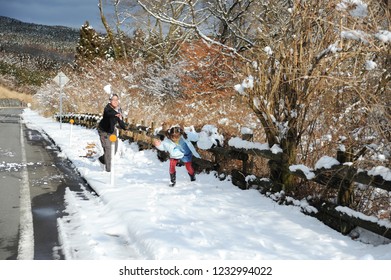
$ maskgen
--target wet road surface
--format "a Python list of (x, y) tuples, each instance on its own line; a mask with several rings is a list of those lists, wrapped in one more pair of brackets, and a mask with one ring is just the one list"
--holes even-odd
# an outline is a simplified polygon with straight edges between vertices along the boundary
[[(20, 115), (23, 109), (0, 108), (0, 243), (0, 259), (32, 259), (41, 260), (64, 259), (58, 237), (57, 224), (57, 219), (63, 216), (65, 191), (67, 187), (73, 191), (81, 191), (81, 185), (89, 189), (88, 185), (75, 170), (71, 162), (65, 158), (61, 157), (60, 152), (48, 136), (37, 131), (27, 128), (21, 120)], [(27, 193), (30, 199), (27, 204), (31, 204), (30, 213), (26, 213), (26, 203), (22, 197)], [(28, 214), (33, 218), (29, 226)], [(22, 190), (27, 187), (27, 192)], [(27, 233), (32, 232), (31, 237)]]

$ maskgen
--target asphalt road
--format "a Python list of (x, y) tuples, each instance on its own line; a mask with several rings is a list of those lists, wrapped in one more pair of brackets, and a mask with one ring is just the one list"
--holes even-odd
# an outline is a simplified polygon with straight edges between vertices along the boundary
[(74, 169), (73, 165), (68, 160), (58, 156), (59, 150), (47, 135), (42, 135), (39, 131), (28, 129), (21, 119), (22, 108), (0, 108), (0, 237), (0, 260), (29, 259), (47, 260), (56, 259), (64, 259), (58, 237), (57, 224), (57, 218), (62, 217), (64, 208), (64, 194), (67, 187), (73, 191), (80, 191), (81, 186), (89, 187)]

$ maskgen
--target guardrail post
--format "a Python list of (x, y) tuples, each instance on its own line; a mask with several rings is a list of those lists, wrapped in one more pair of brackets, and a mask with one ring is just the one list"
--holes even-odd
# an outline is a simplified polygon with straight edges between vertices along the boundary
[[(242, 162), (242, 172), (245, 174), (247, 174), (249, 169), (252, 169), (253, 167), (253, 162), (254, 162), (252, 154), (251, 156), (250, 154), (248, 159), (243, 159)], [(242, 134), (242, 140), (249, 141), (253, 141), (253, 134), (247, 133), (246, 134)], [(250, 159), (250, 164), (249, 162)]]
[(149, 144), (151, 145), (152, 148), (153, 142), (155, 129), (155, 125), (153, 121), (151, 123), (151, 128), (149, 140)]
[(146, 141), (146, 136), (145, 138), (146, 134), (146, 131), (144, 129), (145, 125), (145, 121), (143, 119), (141, 123), (142, 129), (140, 133), (141, 133), (141, 141), (145, 141), (144, 142)]

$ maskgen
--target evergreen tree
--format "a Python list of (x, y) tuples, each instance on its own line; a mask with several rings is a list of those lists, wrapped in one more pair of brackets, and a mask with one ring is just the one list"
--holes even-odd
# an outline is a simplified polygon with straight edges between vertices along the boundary
[(112, 51), (107, 41), (106, 37), (100, 35), (91, 27), (87, 21), (80, 29), (80, 38), (79, 43), (76, 49), (76, 61), (83, 60), (87, 60), (92, 61), (96, 58), (103, 58), (108, 59), (113, 57)]

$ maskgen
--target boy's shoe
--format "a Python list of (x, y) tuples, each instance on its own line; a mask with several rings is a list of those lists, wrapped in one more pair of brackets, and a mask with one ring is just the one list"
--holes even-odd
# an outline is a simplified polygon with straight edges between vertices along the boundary
[(170, 182), (169, 186), (172, 187), (174, 187), (176, 183), (176, 173), (172, 173), (171, 175), (170, 173)]
[(102, 169), (102, 171), (105, 171), (106, 167), (104, 157), (103, 155), (98, 158), (100, 165)]
[(195, 174), (191, 175), (192, 174), (189, 174), (191, 182), (192, 181), (196, 181)]
[(101, 164), (105, 164), (105, 162), (104, 155), (103, 155), (98, 158), (98, 159)]

